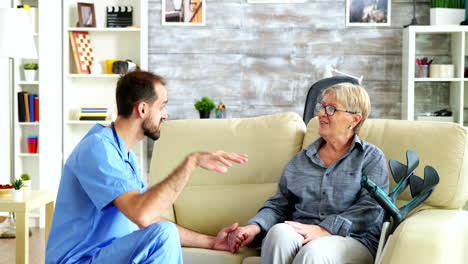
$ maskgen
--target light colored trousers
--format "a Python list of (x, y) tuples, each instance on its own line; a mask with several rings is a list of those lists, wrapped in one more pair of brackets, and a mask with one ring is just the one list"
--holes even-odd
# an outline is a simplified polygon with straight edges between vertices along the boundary
[(368, 248), (355, 239), (350, 237), (345, 237), (334, 235), (321, 237), (310, 242), (303, 246), (302, 243), (304, 237), (296, 232), (292, 227), (284, 223), (280, 223), (273, 226), (269, 231), (263, 242), (261, 253), (261, 262), (264, 264), (287, 264), (291, 263), (295, 264), (338, 263), (342, 263), (371, 264), (373, 261), (373, 257)]

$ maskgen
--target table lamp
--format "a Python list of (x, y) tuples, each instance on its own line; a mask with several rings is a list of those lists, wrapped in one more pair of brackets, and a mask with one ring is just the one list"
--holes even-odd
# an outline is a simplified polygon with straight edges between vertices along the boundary
[[(9, 8), (0, 8), (0, 58), (4, 57), (9, 59), (9, 97), (10, 111), (9, 115), (10, 149), (10, 181), (15, 180), (15, 147), (14, 136), (15, 132), (14, 121), (15, 114), (14, 99), (14, 58), (24, 58), (33, 59), (37, 58), (37, 54), (33, 34), (32, 26), (30, 18), (25, 9)], [(12, 213), (10, 213), (8, 232), (13, 233), (10, 235), (14, 236), (15, 232), (14, 223)]]

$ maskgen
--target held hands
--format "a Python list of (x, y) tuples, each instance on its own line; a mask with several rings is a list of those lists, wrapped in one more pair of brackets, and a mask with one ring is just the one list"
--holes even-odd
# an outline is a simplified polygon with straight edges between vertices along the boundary
[(293, 227), (296, 232), (304, 237), (304, 239), (302, 242), (303, 246), (304, 245), (313, 240), (323, 236), (328, 236), (332, 234), (326, 229), (321, 226), (317, 225), (312, 225), (304, 224), (292, 221), (286, 221), (284, 222), (292, 227)]
[(234, 231), (238, 229), (238, 223), (235, 223), (230, 226), (222, 229), (215, 238), (213, 244), (211, 248), (215, 250), (221, 250), (228, 251), (230, 250), (228, 246), (228, 236)]
[(237, 252), (239, 249), (248, 245), (252, 242), (256, 235), (260, 233), (261, 230), (259, 226), (252, 224), (253, 225), (248, 225), (243, 227), (239, 227), (228, 235), (228, 244), (229, 250), (233, 253)]
[(222, 173), (227, 173), (227, 167), (231, 167), (233, 165), (228, 161), (232, 161), (240, 164), (244, 163), (248, 161), (247, 154), (240, 154), (232, 153), (221, 151), (216, 151), (214, 152), (196, 152), (192, 154), (196, 161), (196, 165), (205, 169), (215, 171)]

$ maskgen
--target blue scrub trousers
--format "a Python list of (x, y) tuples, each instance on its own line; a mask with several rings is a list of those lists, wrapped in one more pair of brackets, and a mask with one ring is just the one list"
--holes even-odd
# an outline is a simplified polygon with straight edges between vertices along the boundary
[(141, 229), (121, 238), (113, 240), (110, 244), (102, 248), (89, 259), (83, 263), (100, 263), (120, 263), (124, 264), (135, 263), (141, 264), (154, 263), (182, 264), (183, 262), (179, 233), (174, 223), (167, 221), (162, 221), (153, 224), (147, 228)]

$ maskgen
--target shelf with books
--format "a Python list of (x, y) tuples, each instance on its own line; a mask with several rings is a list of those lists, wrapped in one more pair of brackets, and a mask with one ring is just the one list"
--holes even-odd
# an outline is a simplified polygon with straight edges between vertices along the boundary
[(40, 105), (38, 92), (18, 91), (17, 94), (16, 104), (17, 114), (17, 119), (18, 123), (26, 122), (26, 123), (39, 121), (39, 115), (40, 111), (39, 109)]
[[(35, 0), (33, 1), (25, 1), (33, 6), (29, 11), (35, 28), (34, 39), (35, 49), (33, 53), (38, 54), (36, 59), (16, 57), (11, 62), (12, 82), (6, 82), (13, 85), (13, 105), (11, 106), (13, 118), (13, 126), (9, 130), (12, 138), (8, 141), (13, 151), (5, 156), (10, 160), (0, 167), (0, 182), (9, 182), (20, 177), (24, 173), (29, 174), (32, 180), (31, 188), (35, 190), (39, 189), (56, 191), (60, 180), (62, 167), (62, 69), (62, 42), (61, 5), (55, 1)], [(31, 116), (36, 120), (36, 113), (40, 111), (40, 122), (20, 122), (26, 120), (21, 116), (19, 104), (22, 102), (25, 108), (26, 102), (30, 105), (29, 94), (26, 101), (24, 96), (18, 100), (18, 93), (27, 93), (34, 96), (30, 98), (40, 98), (41, 104), (32, 103), (35, 114)], [(38, 65), (38, 70), (34, 73), (33, 78), (26, 78), (24, 66), (31, 63)], [(25, 3), (21, 0), (4, 1), (3, 7), (10, 6), (14, 8)], [(27, 147), (43, 147), (31, 153)], [(37, 222), (44, 227), (45, 217), (41, 217)], [(36, 65), (27, 65), (34, 70)], [(23, 108), (24, 116), (27, 110)], [(6, 128), (3, 133), (8, 133)], [(39, 211), (35, 216), (40, 216)]]
[[(148, 28), (147, 17), (148, 13), (147, 0), (112, 0), (94, 1), (95, 17), (96, 22), (94, 27), (77, 27), (78, 16), (77, 7), (78, 0), (64, 0), (63, 5), (63, 30), (62, 34), (63, 60), (63, 134), (64, 138), (63, 143), (64, 163), (78, 143), (91, 127), (97, 124), (108, 125), (116, 118), (115, 87), (120, 75), (112, 73), (112, 62), (130, 60), (137, 64), (140, 68), (146, 70), (148, 65)], [(108, 6), (131, 6), (133, 14), (132, 27), (112, 28), (106, 26), (106, 10)], [(108, 109), (105, 120), (78, 120), (81, 118), (94, 118), (89, 115), (85, 117), (80, 109), (86, 106), (95, 106), (97, 105), (103, 106)], [(134, 151), (138, 158), (142, 174), (146, 171), (146, 141), (134, 147)], [(92, 55), (81, 60), (77, 54), (85, 50), (92, 52)], [(86, 45), (82, 45), (84, 39)]]

